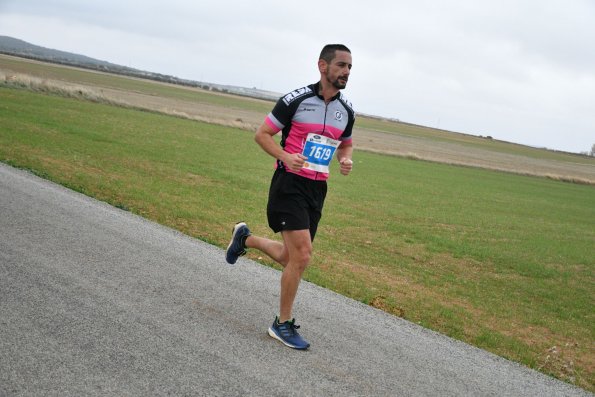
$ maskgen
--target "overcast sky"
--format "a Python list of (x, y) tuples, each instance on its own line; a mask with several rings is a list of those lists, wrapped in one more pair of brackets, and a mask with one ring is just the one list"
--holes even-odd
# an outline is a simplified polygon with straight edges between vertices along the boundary
[(282, 1), (180, 0), (0, 0), (0, 35), (11, 36), (37, 45), (81, 54), (118, 64), (193, 80), (257, 88), (284, 93), (318, 80), (317, 58), (325, 43), (344, 43), (353, 51), (353, 70), (345, 93), (357, 112), (395, 118), (414, 123), (535, 146), (574, 152), (588, 152), (595, 142), (595, 0), (385, 0), (324, 2), (319, 0)]

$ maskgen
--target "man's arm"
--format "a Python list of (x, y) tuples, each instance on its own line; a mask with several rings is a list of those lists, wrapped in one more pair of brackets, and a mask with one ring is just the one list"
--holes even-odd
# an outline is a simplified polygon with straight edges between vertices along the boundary
[(301, 170), (304, 164), (306, 157), (299, 153), (291, 154), (284, 151), (272, 137), (279, 131), (275, 131), (272, 127), (265, 123), (263, 123), (257, 130), (255, 136), (255, 140), (265, 152), (284, 163), (286, 167), (293, 171), (297, 171)]
[(352, 168), (352, 161), (353, 147), (351, 143), (345, 144), (341, 143), (336, 152), (338, 160), (340, 164), (340, 171), (342, 175), (347, 175), (351, 172)]

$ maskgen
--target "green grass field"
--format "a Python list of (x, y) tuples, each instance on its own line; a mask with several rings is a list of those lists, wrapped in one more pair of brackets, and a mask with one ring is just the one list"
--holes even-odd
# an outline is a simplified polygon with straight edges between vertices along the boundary
[[(304, 278), (327, 288), (578, 385), (591, 391), (595, 390), (593, 344), (595, 337), (594, 295), (595, 188), (591, 186), (373, 154), (356, 151), (354, 174), (343, 178), (335, 168), (329, 184), (329, 193), (312, 263)], [(247, 221), (256, 234), (272, 236), (266, 225), (265, 205), (273, 161), (258, 148), (249, 132), (152, 113), (0, 87), (0, 161), (32, 171), (44, 177), (221, 247), (227, 244), (231, 225), (240, 218)], [(260, 261), (272, 265), (265, 257)]]

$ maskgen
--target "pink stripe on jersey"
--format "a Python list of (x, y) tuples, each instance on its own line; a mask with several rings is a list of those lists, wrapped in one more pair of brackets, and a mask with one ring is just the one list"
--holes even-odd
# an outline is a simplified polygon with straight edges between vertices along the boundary
[(273, 130), (277, 131), (277, 132), (282, 129), (282, 126), (278, 126), (268, 115), (265, 119), (265, 123), (270, 126)]
[(303, 168), (298, 172), (295, 172), (288, 169), (286, 169), (286, 172), (290, 172), (312, 180), (322, 181), (326, 181), (329, 177), (329, 173), (321, 173), (310, 170)]

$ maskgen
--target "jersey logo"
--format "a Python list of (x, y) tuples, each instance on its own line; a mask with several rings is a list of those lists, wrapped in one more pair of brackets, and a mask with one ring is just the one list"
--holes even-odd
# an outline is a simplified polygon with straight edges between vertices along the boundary
[(288, 105), (295, 100), (299, 98), (312, 92), (312, 90), (308, 87), (304, 87), (293, 91), (283, 97), (283, 100), (286, 105)]
[(335, 120), (340, 121), (342, 120), (343, 116), (343, 112), (342, 112), (339, 110), (338, 109), (335, 113), (334, 118), (335, 116)]

